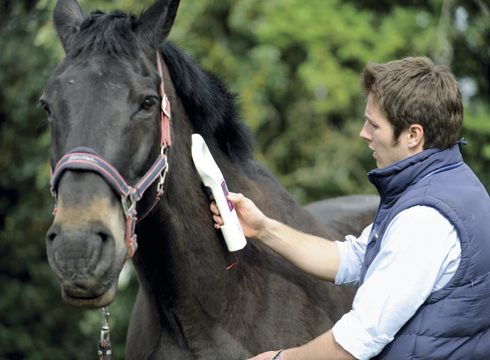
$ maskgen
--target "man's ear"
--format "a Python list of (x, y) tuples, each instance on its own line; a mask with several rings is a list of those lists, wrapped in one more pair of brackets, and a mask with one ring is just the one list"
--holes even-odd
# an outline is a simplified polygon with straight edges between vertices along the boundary
[(408, 145), (410, 150), (414, 150), (418, 152), (422, 151), (423, 150), (424, 142), (424, 131), (423, 127), (419, 124), (412, 124), (409, 128), (407, 133), (408, 139)]

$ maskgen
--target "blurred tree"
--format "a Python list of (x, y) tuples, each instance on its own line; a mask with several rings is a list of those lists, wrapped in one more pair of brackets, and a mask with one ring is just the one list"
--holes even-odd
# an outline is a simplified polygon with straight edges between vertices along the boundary
[[(462, 88), (465, 106), (465, 119), (461, 133), (468, 141), (468, 145), (461, 149), (465, 160), (476, 173), (486, 188), (490, 189), (490, 153), (490, 127), (488, 115), (490, 111), (490, 5), (482, 0), (431, 0), (397, 1), (395, 6), (394, 2), (389, 0), (373, 1), (350, 0), (358, 9), (369, 10), (385, 18), (389, 18), (394, 10), (400, 7), (404, 9), (413, 9), (419, 12), (414, 20), (423, 28), (429, 29), (425, 42), (415, 41), (412, 52), (419, 55), (424, 54), (430, 57), (438, 64), (449, 66), (457, 78)], [(394, 33), (404, 34), (394, 29)]]
[(490, 189), (490, 143), (490, 126), (489, 122), (490, 106), (490, 5), (481, 0), (468, 1), (456, 0), (446, 9), (446, 30), (448, 60), (463, 89), (465, 97), (465, 121), (462, 133), (468, 141), (468, 145), (462, 149), (465, 160), (476, 173), (487, 189)]
[[(488, 123), (490, 92), (490, 18), (488, 6), (483, 0), (418, 0), (414, 1), (370, 0), (313, 0), (306, 2), (298, 0), (203, 0), (197, 1), (183, 0), (170, 39), (180, 45), (205, 68), (219, 75), (241, 96), (245, 121), (256, 131), (257, 157), (272, 170), (301, 204), (332, 196), (375, 191), (366, 179), (366, 173), (375, 167), (370, 151), (358, 135), (363, 122), (364, 104), (358, 85), (359, 74), (368, 60), (383, 62), (409, 55), (427, 55), (440, 64), (449, 65), (460, 81), (465, 95), (465, 122), (462, 134), (470, 143), (463, 148), (465, 159), (490, 189), (490, 127)], [(64, 54), (52, 28), (50, 17), (56, 0), (7, 0), (0, 3), (0, 121), (0, 293), (0, 359), (93, 359), (102, 321), (99, 311), (82, 311), (70, 308), (61, 301), (58, 285), (45, 256), (44, 235), (50, 224), (53, 201), (49, 193), (49, 167), (48, 160), (49, 128), (43, 112), (36, 104), (50, 75)], [(122, 285), (111, 308), (111, 329), (115, 358), (123, 358), (126, 331), (137, 287), (135, 276), (130, 276)], [(132, 0), (79, 0), (85, 14), (97, 8), (106, 11), (118, 8), (138, 14), (151, 3)]]
[[(268, 1), (247, 0), (235, 0), (207, 6), (202, 1), (200, 11), (193, 12), (194, 3), (184, 2), (176, 23), (186, 31), (174, 33), (174, 38), (183, 43), (190, 53), (209, 69), (222, 75), (242, 94), (246, 120), (255, 130), (258, 144), (257, 157), (268, 166), (295, 197), (303, 203), (331, 196), (375, 191), (366, 179), (366, 173), (376, 167), (366, 145), (358, 136), (363, 123), (364, 101), (359, 92), (359, 75), (368, 60), (384, 62), (414, 53), (427, 53), (432, 45), (431, 39), (435, 36), (435, 18), (421, 6), (402, 7), (391, 3), (382, 13), (368, 7), (362, 11), (351, 2), (332, 0), (314, 0), (306, 2), (298, 0)], [(422, 14), (424, 21), (418, 21)]]

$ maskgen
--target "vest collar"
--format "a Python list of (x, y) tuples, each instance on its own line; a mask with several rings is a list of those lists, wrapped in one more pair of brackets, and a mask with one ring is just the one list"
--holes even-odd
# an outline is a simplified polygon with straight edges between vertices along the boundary
[(459, 149), (460, 141), (451, 148), (442, 150), (437, 148), (429, 149), (381, 169), (376, 169), (368, 173), (368, 178), (371, 183), (376, 186), (381, 198), (381, 203), (387, 204), (395, 200), (409, 187), (430, 173), (438, 169), (448, 166), (456, 164), (462, 161), (462, 157)]

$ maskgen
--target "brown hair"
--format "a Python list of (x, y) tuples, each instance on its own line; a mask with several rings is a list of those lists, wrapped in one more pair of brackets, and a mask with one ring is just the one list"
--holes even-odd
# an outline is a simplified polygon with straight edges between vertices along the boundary
[(394, 143), (396, 144), (401, 133), (413, 124), (420, 124), (424, 130), (424, 149), (433, 148), (447, 148), (452, 146), (456, 143), (463, 120), (463, 108), (461, 90), (454, 76), (446, 66), (435, 66), (431, 60), (425, 57), (409, 57), (404, 59), (381, 64), (369, 61), (361, 76), (361, 86), (367, 96), (372, 95), (373, 99), (384, 113), (394, 129)]

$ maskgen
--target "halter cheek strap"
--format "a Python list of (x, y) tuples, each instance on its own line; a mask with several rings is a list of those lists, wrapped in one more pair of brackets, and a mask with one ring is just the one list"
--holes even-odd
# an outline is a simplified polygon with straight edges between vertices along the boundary
[(127, 251), (125, 261), (129, 260), (134, 254), (137, 248), (137, 237), (135, 233), (135, 225), (138, 220), (137, 217), (136, 204), (142, 198), (145, 191), (158, 179), (157, 189), (157, 193), (153, 206), (142, 216), (141, 220), (152, 210), (162, 197), (165, 178), (168, 171), (168, 164), (166, 155), (167, 151), (171, 145), (170, 130), (170, 117), (171, 111), (169, 102), (164, 90), (163, 74), (161, 61), (159, 52), (157, 54), (158, 69), (161, 79), (161, 95), (162, 99), (161, 116), (161, 152), (151, 167), (134, 187), (129, 186), (120, 174), (117, 169), (100, 157), (93, 149), (82, 147), (78, 147), (72, 150), (60, 159), (51, 175), (51, 190), (52, 194), (56, 199), (56, 194), (61, 177), (66, 170), (87, 171), (95, 172), (103, 178), (109, 185), (117, 196), (121, 196), (121, 202), (126, 219), (126, 233), (125, 235)]
[(170, 107), (170, 103), (166, 95), (164, 88), (163, 71), (162, 66), (161, 55), (157, 50), (157, 61), (158, 69), (161, 80), (160, 87), (162, 100), (161, 105), (161, 145), (162, 149), (166, 148), (171, 146), (170, 125), (171, 111)]

